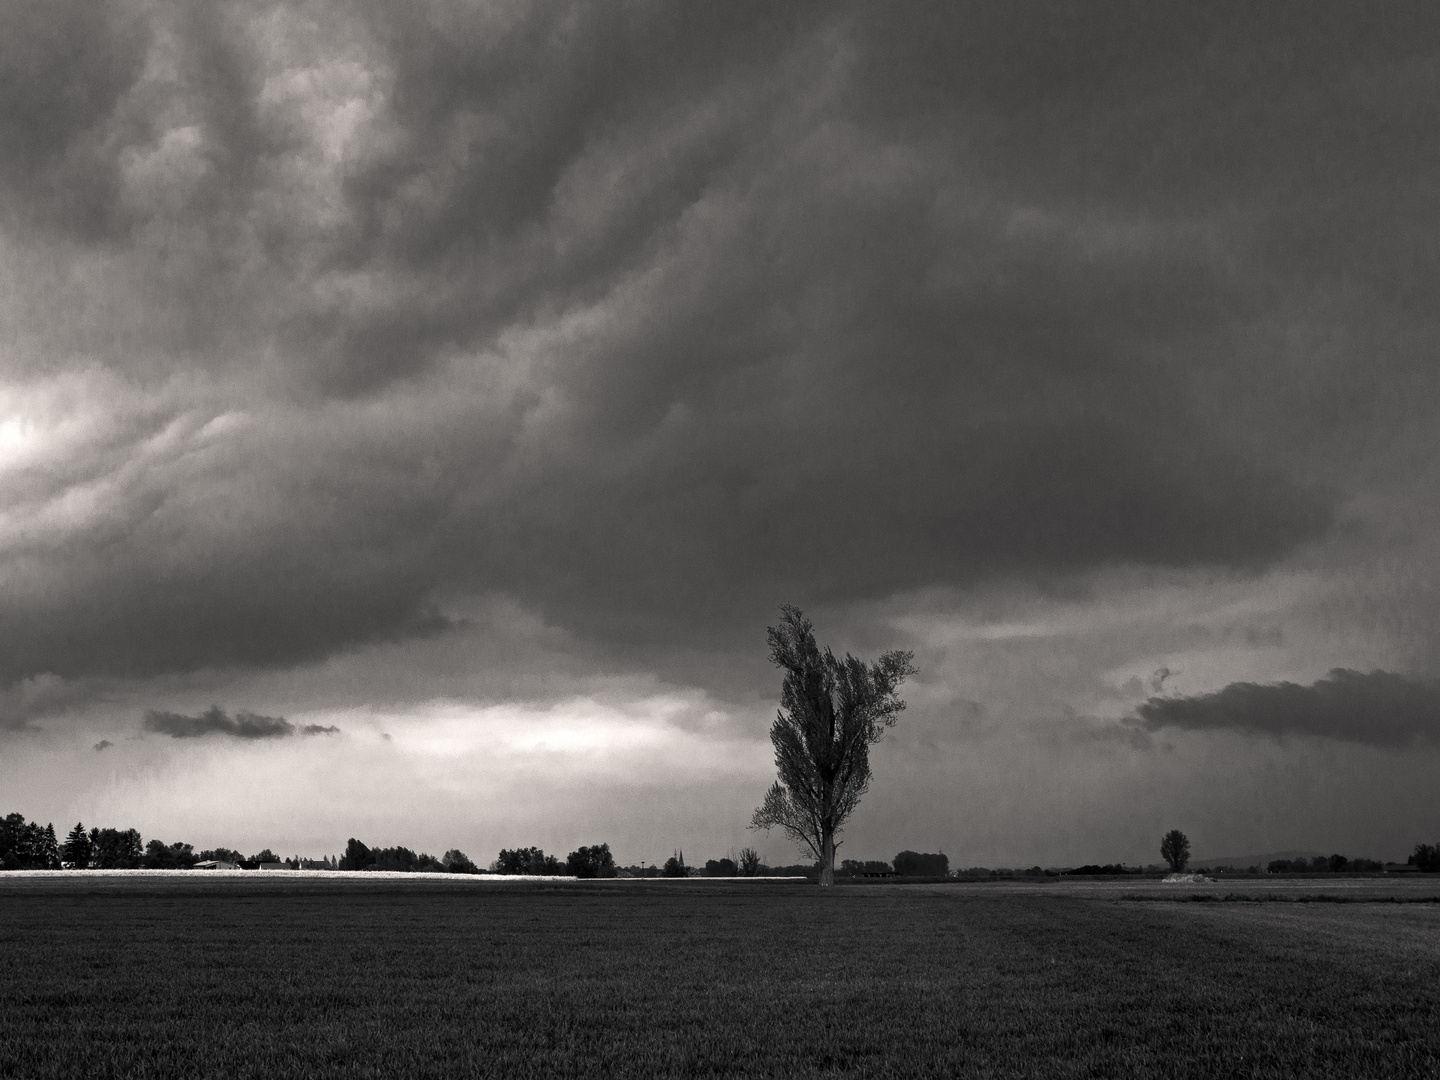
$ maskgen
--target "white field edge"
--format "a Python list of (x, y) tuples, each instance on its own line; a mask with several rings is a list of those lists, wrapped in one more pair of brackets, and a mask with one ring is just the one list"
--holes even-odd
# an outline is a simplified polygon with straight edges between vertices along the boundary
[(78, 881), (106, 877), (114, 878), (283, 879), (306, 878), (332, 880), (425, 880), (461, 883), (468, 882), (501, 884), (513, 882), (571, 882), (583, 880), (602, 882), (683, 882), (687, 881), (778, 882), (807, 880), (803, 875), (791, 876), (652, 878), (597, 878), (583, 879), (570, 875), (455, 874), (440, 872), (284, 870), (93, 869), (87, 870), (26, 870), (0, 871), (0, 883), (13, 878), (71, 879)]

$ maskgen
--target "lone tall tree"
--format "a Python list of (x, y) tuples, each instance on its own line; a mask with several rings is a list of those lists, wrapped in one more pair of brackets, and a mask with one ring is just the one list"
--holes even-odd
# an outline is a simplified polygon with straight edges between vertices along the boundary
[(780, 828), (818, 861), (821, 886), (834, 885), (835, 837), (866, 791), (870, 782), (869, 750), (906, 706), (895, 692), (902, 680), (916, 672), (910, 651), (891, 651), (869, 666), (847, 653), (842, 661), (816, 645), (812, 623), (794, 606), (784, 605), (780, 626), (767, 628), (771, 661), (785, 671), (780, 709), (770, 731), (779, 778), (753, 816), (751, 828)]
[(1190, 845), (1188, 838), (1179, 830), (1172, 829), (1162, 837), (1161, 853), (1174, 872), (1178, 873), (1183, 871), (1189, 859)]

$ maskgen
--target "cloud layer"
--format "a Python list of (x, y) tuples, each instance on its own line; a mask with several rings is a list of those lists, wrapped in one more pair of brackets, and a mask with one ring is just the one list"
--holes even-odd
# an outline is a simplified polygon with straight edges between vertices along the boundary
[(24, 1), (0, 14), (1, 317), (14, 331), (1, 393), (0, 681), (128, 679), (228, 668), (290, 669), (359, 645), (452, 633), (471, 597), (499, 598), (562, 633), (599, 667), (692, 673), (756, 642), (778, 603), (843, 606), (926, 589), (1068, 579), (1114, 565), (1255, 571), (1335, 536), (1355, 500), (1433, 422), (1435, 332), (1418, 299), (1440, 281), (1421, 238), (1440, 225), (1429, 192), (1435, 15), (1357, 16), (1341, 4), (1142, 11), (1132, 6), (919, 5), (902, 20), (863, 5), (626, 6), (240, 2), (207, 9), (132, 1), (107, 7)]
[(1378, 670), (1364, 673), (1338, 668), (1309, 686), (1288, 682), (1266, 684), (1235, 682), (1216, 692), (1190, 697), (1153, 697), (1140, 706), (1139, 714), (1149, 729), (1230, 730), (1278, 737), (1287, 735), (1318, 736), (1352, 742), (1396, 746), (1420, 740), (1440, 741), (1440, 683)]
[(245, 712), (228, 715), (217, 706), (212, 706), (209, 710), (195, 716), (152, 710), (145, 715), (143, 726), (145, 730), (167, 735), (178, 739), (203, 737), (212, 734), (219, 734), (245, 740), (263, 740), (290, 737), (298, 733), (305, 736), (338, 733), (338, 727), (309, 724), (298, 727), (283, 717), (272, 717)]

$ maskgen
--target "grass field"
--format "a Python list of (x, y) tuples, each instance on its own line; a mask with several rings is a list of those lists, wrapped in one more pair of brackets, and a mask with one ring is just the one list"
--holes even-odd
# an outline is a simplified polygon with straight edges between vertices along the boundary
[[(1181, 894), (1110, 887), (858, 886), (825, 891), (809, 885), (721, 881), (488, 884), (260, 878), (233, 880), (63, 877), (7, 880), (0, 874), (0, 1075), (8, 1077), (207, 1076), (304, 1077), (427, 1076), (1423, 1076), (1440, 1074), (1440, 911), (1431, 888), (1184, 890)], [(1349, 903), (1307, 903), (1318, 891)]]

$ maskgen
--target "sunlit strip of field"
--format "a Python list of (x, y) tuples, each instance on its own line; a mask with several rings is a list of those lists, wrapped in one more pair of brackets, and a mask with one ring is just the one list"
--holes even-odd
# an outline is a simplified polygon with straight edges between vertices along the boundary
[(998, 891), (987, 886), (755, 887), (726, 882), (634, 883), (529, 882), (507, 889), (452, 889), (430, 881), (330, 881), (253, 871), (245, 883), (208, 877), (113, 879), (113, 885), (13, 880), (0, 889), (0, 1076), (326, 1076), (1419, 1076), (1440, 1073), (1440, 908), (1432, 904), (1136, 903), (1077, 887)]
[[(171, 879), (195, 883), (209, 880), (278, 881), (288, 880), (345, 881), (443, 882), (463, 886), (579, 881), (573, 875), (485, 874), (457, 874), (440, 872), (298, 870), (283, 869), (267, 870), (105, 869), (101, 870), (24, 870), (0, 872), (0, 890), (8, 883), (25, 880), (74, 885), (104, 881), (119, 883)], [(648, 883), (669, 886), (691, 881), (698, 884), (707, 880), (702, 878), (670, 879), (658, 878), (593, 878), (592, 883), (599, 886)], [(766, 876), (750, 878), (726, 878), (726, 882), (740, 885), (803, 881), (803, 877)]]

